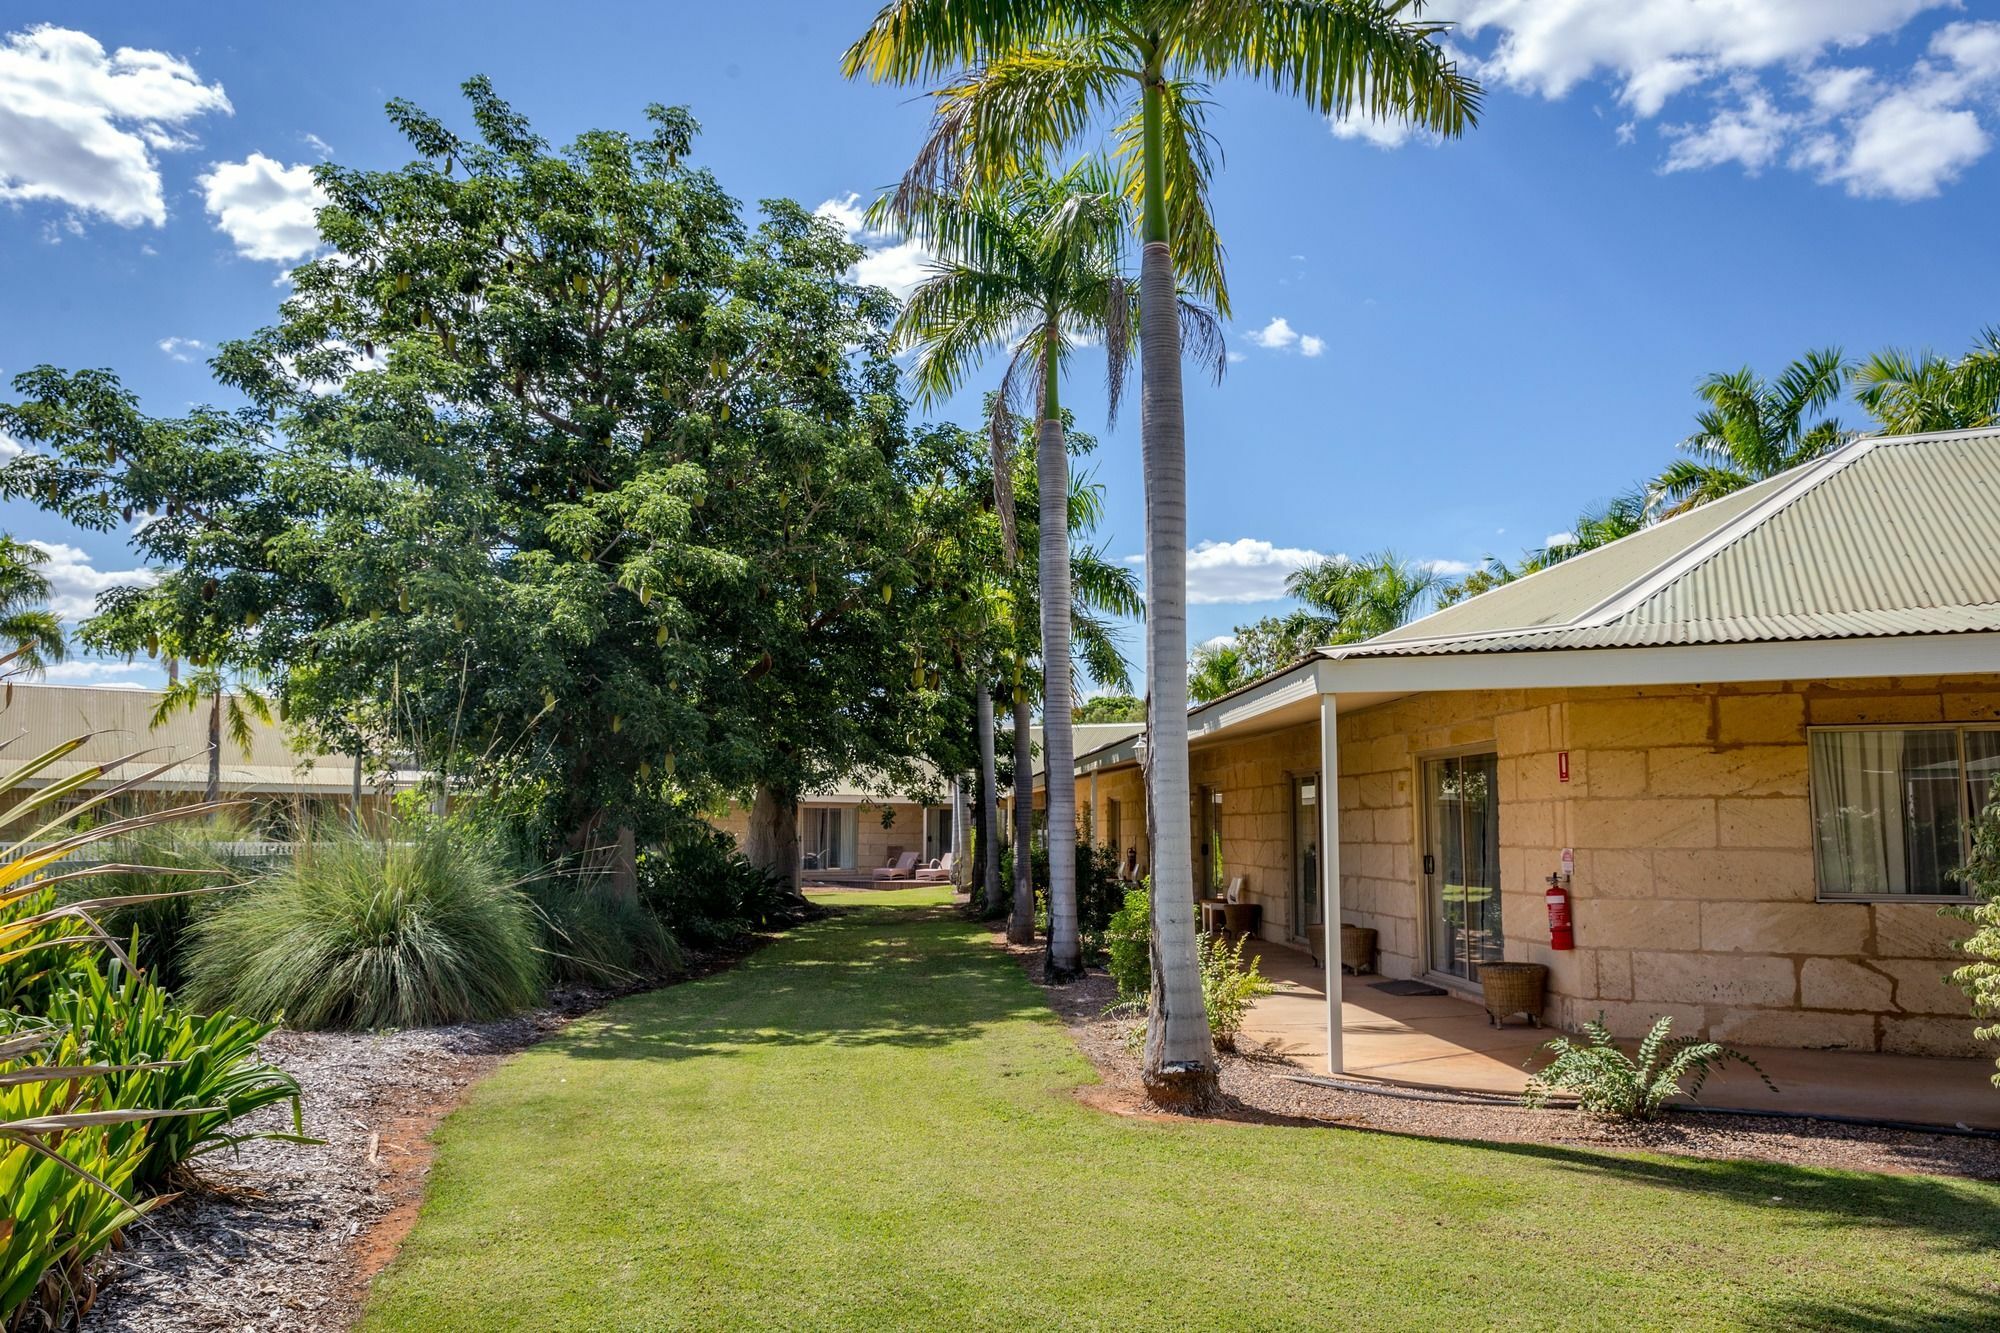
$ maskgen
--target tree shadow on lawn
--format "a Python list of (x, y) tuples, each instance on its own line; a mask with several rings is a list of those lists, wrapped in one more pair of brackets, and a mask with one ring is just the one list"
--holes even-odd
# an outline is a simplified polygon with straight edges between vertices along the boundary
[(1004, 955), (987, 949), (950, 947), (937, 928), (973, 928), (950, 908), (852, 908), (794, 933), (724, 974), (623, 1001), (565, 1033), (558, 1043), (565, 1054), (582, 1059), (666, 1061), (737, 1055), (752, 1047), (800, 1046), (932, 1048), (976, 1040), (992, 1028), (1026, 1019), (1056, 1023), (1048, 1004)]
[[(1771, 1209), (1775, 1225), (1812, 1228), (1834, 1239), (1848, 1228), (1882, 1228), (1913, 1233), (1933, 1243), (1934, 1251), (1967, 1264), (1966, 1280), (1928, 1287), (1934, 1308), (1921, 1312), (1896, 1304), (1892, 1296), (1866, 1301), (1771, 1290), (1759, 1294), (1763, 1309), (1744, 1326), (1777, 1329), (1833, 1329), (1864, 1333), (2000, 1328), (2000, 1202), (1991, 1185), (1921, 1176), (1849, 1172), (1743, 1159), (1637, 1156), (1617, 1150), (1578, 1149), (1544, 1144), (1433, 1137), (1389, 1130), (1342, 1126), (1353, 1130), (1522, 1158), (1585, 1177), (1724, 1199), (1739, 1205)], [(1772, 1274), (1771, 1287), (1781, 1286), (1789, 1275), (1779, 1266)], [(1662, 1227), (1679, 1226), (1677, 1219), (1662, 1217)]]

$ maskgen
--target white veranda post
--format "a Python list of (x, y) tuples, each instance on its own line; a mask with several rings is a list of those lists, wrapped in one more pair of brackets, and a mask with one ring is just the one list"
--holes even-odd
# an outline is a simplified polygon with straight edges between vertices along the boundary
[(1328, 1066), (1330, 1074), (1344, 1073), (1342, 1010), (1342, 950), (1340, 944), (1341, 900), (1336, 695), (1322, 691), (1319, 696), (1320, 722), (1320, 781), (1317, 796), (1320, 814), (1320, 872), (1322, 877), (1324, 946), (1322, 950), (1326, 975)]

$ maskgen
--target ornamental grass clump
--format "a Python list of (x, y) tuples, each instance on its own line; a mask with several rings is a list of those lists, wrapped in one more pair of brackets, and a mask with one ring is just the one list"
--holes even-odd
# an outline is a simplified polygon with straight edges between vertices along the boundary
[(603, 876), (585, 877), (572, 874), (547, 874), (530, 881), (527, 887), (536, 911), (541, 934), (540, 947), (551, 981), (562, 984), (602, 987), (621, 987), (670, 975), (682, 967), (685, 956), (672, 936), (644, 902), (617, 891)]
[(1658, 1016), (1634, 1056), (1626, 1056), (1601, 1018), (1585, 1025), (1585, 1043), (1559, 1037), (1544, 1046), (1555, 1058), (1530, 1080), (1522, 1101), (1528, 1108), (1543, 1108), (1558, 1091), (1572, 1092), (1585, 1112), (1622, 1120), (1649, 1121), (1656, 1119), (1673, 1097), (1696, 1099), (1710, 1072), (1732, 1060), (1750, 1067), (1774, 1093), (1777, 1087), (1750, 1057), (1716, 1042), (1671, 1037), (1672, 1017)]
[(451, 823), (427, 822), (396, 827), (382, 840), (341, 832), (301, 846), (294, 862), (206, 915), (196, 924), (185, 999), (199, 1010), (222, 1009), (303, 1029), (372, 1029), (428, 1026), (497, 1018), (539, 1002), (543, 980), (535, 909), (489, 841)]

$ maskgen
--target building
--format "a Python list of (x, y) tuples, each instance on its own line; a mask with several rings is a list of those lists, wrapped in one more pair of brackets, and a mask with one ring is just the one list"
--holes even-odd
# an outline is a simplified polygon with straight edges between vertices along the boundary
[[(165, 765), (171, 765), (116, 799), (114, 814), (201, 801), (208, 779), (208, 707), (174, 713), (155, 728), (151, 721), (163, 695), (155, 690), (16, 683), (0, 718), (10, 742), (0, 751), (0, 781), (32, 790), (72, 779), (96, 767), (130, 755), (128, 762), (83, 783), (57, 806), (66, 809)], [(289, 837), (302, 820), (327, 816), (348, 819), (356, 786), (356, 764), (353, 756), (300, 754), (280, 727), (252, 719), (249, 753), (224, 736), (220, 781), (224, 796), (257, 798), (254, 819), (268, 837)], [(78, 737), (87, 738), (82, 746), (47, 766), (22, 777), (32, 760)], [(387, 794), (371, 783), (363, 784), (363, 814), (386, 804)]]
[[(1327, 650), (1190, 714), (1196, 886), (1215, 890), (1240, 877), (1266, 940), (1319, 947), (1325, 919), (1376, 930), (1379, 971), (1475, 994), (1482, 965), (1500, 959), (1549, 967), (1549, 1020), (1570, 1028), (1601, 1013), (1624, 1036), (1669, 1013), (1680, 1030), (1747, 1045), (1944, 1055), (1977, 1054), (1965, 995), (1944, 980), (1966, 927), (1938, 910), (1967, 898), (1954, 876), (2000, 767), (2000, 431), (1860, 439), (1828, 457), (1360, 644)], [(1128, 738), (1079, 755), (1076, 781), (1092, 827), (1147, 856), (1136, 745)], [(1543, 894), (1573, 848), (1574, 949), (1554, 949)], [(1327, 984), (1332, 1067), (1340, 1069), (1338, 968)]]

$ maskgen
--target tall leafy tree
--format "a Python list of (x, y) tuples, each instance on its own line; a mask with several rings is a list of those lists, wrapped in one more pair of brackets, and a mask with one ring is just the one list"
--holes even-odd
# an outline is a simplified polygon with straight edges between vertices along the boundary
[[(106, 372), (29, 371), (0, 420), (32, 449), (0, 475), (0, 488), (105, 531), (145, 515), (134, 541), (166, 573), (157, 586), (108, 595), (93, 626), (99, 640), (127, 651), (168, 644), (187, 658), (258, 670), (294, 723), (331, 748), (348, 750), (373, 734), (374, 713), (429, 767), (518, 803), (556, 850), (625, 848), (726, 795), (755, 789), (767, 860), (787, 874), (795, 863), (797, 793), (859, 771), (920, 782), (919, 758), (964, 717), (934, 658), (960, 594), (935, 571), (928, 513), (958, 506), (943, 463), (909, 436), (888, 343), (894, 298), (846, 279), (860, 251), (796, 204), (772, 201), (753, 230), (712, 176), (689, 163), (696, 127), (684, 111), (652, 107), (644, 132), (592, 131), (552, 148), (482, 80), (472, 80), (470, 136), (401, 101), (389, 110), (417, 157), (398, 171), (318, 167), (326, 256), (300, 267), (275, 325), (223, 347), (213, 366), (249, 406), (154, 419)], [(915, 658), (911, 672), (884, 675), (882, 663)]]
[(1402, 0), (1270, 0), (1249, 4), (1146, 0), (890, 0), (845, 56), (847, 73), (903, 83), (940, 81), (933, 131), (907, 179), (917, 187), (1006, 178), (1027, 162), (1056, 157), (1108, 120), (1137, 210), (1141, 246), (1140, 315), (1148, 616), (1146, 673), (1152, 697), (1148, 759), (1149, 825), (1153, 829), (1154, 979), (1144, 1071), (1148, 1094), (1165, 1104), (1200, 1105), (1218, 1096), (1217, 1073), (1195, 966), (1191, 830), (1180, 813), (1190, 807), (1186, 711), (1186, 473), (1179, 317), (1182, 287), (1228, 314), (1227, 292), (1208, 197), (1215, 150), (1205, 125), (1210, 80), (1245, 76), (1301, 99), (1319, 114), (1402, 117), (1439, 134), (1458, 135), (1476, 116), (1479, 92), (1439, 43), (1443, 26), (1414, 19)]
[(1848, 366), (1837, 348), (1810, 352), (1768, 382), (1748, 368), (1711, 374), (1696, 389), (1705, 406), (1697, 415), (1697, 430), (1678, 445), (1684, 456), (1671, 463), (1649, 485), (1653, 512), (1667, 516), (1679, 514), (1818, 458), (1851, 437), (1835, 418), (1820, 416), (1840, 398)]
[(2000, 326), (1983, 329), (1970, 351), (1955, 359), (1925, 351), (1914, 355), (1895, 348), (1878, 351), (1853, 369), (1852, 380), (1856, 397), (1886, 432), (1907, 433), (1983, 428), (2000, 421)]
[(1144, 721), (1145, 705), (1143, 700), (1132, 694), (1120, 692), (1100, 695), (1086, 699), (1077, 705), (1073, 713), (1074, 722), (1080, 725), (1108, 723), (1135, 723)]

